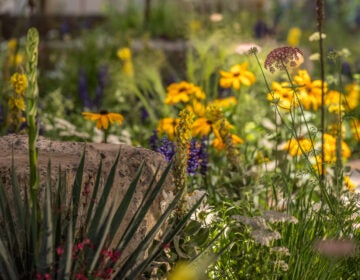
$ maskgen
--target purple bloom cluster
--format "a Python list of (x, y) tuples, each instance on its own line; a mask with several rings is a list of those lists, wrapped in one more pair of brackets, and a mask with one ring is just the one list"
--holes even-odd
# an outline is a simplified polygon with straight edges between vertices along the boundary
[(78, 90), (80, 99), (82, 100), (83, 106), (85, 108), (91, 109), (95, 107), (95, 108), (99, 109), (101, 106), (101, 99), (103, 95), (103, 92), (108, 80), (108, 68), (105, 66), (100, 66), (98, 70), (97, 77), (98, 82), (95, 91), (95, 95), (92, 101), (88, 89), (88, 84), (87, 77), (85, 69), (80, 69), (78, 80)]
[(208, 161), (207, 144), (207, 137), (205, 136), (201, 139), (199, 152), (198, 154), (200, 166), (200, 173), (201, 175), (205, 175), (207, 173), (208, 169), (208, 165), (209, 165)]
[(272, 73), (274, 73), (276, 69), (281, 70), (285, 70), (288, 63), (290, 67), (295, 67), (297, 63), (295, 62), (301, 59), (299, 55), (303, 56), (303, 55), (302, 51), (298, 48), (296, 47), (292, 47), (286, 46), (284, 47), (280, 47), (273, 50), (267, 55), (264, 65), (265, 69), (267, 69)]
[(200, 152), (199, 146), (195, 138), (193, 138), (190, 143), (189, 153), (188, 158), (188, 162), (187, 171), (189, 175), (195, 175), (197, 171), (199, 164), (199, 150)]
[[(207, 173), (208, 169), (207, 141), (207, 137), (203, 137), (200, 142), (200, 143), (194, 138), (191, 140), (189, 150), (187, 166), (187, 171), (189, 175), (195, 175), (199, 171), (200, 175), (204, 175)], [(174, 143), (165, 136), (160, 140), (159, 139), (157, 130), (154, 130), (149, 140), (149, 143), (152, 150), (158, 152), (163, 155), (168, 162), (172, 159), (175, 153), (175, 147)]]
[(161, 139), (160, 144), (160, 146), (158, 147), (156, 151), (162, 154), (168, 162), (171, 161), (171, 160), (175, 153), (175, 147), (173, 142), (166, 137), (165, 136)]

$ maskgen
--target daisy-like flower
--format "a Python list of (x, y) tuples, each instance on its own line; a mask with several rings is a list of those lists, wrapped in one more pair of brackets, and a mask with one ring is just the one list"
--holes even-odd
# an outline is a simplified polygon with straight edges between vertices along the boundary
[(247, 62), (245, 62), (241, 64), (237, 64), (231, 67), (229, 72), (221, 70), (220, 73), (221, 77), (220, 78), (219, 83), (222, 88), (231, 88), (231, 87), (236, 90), (240, 89), (241, 85), (249, 86), (255, 83), (256, 79), (254, 74), (246, 69), (249, 67)]
[(280, 108), (284, 110), (288, 111), (293, 108), (298, 106), (297, 98), (296, 97), (292, 88), (291, 88), (289, 83), (285, 82), (280, 83), (276, 82), (272, 82), (271, 88), (272, 92), (267, 94), (267, 99), (275, 104)]
[(360, 120), (355, 118), (353, 119), (351, 119), (351, 129), (353, 136), (355, 140), (356, 141), (360, 141)]
[(284, 145), (283, 150), (287, 150), (291, 156), (295, 157), (295, 156), (310, 152), (313, 148), (313, 144), (311, 140), (309, 139), (304, 138), (302, 139), (297, 139), (299, 140), (293, 139), (290, 140)]
[(19, 73), (17, 72), (12, 75), (10, 79), (11, 84), (17, 94), (24, 94), (28, 84), (27, 76), (24, 74)]
[(179, 123), (179, 119), (175, 118), (170, 118), (164, 118), (159, 121), (158, 125), (157, 130), (159, 133), (163, 133), (165, 132), (168, 136), (170, 140), (173, 140), (174, 138), (175, 130), (177, 126)]
[(209, 105), (213, 105), (219, 108), (229, 108), (237, 105), (237, 100), (235, 96), (228, 96), (230, 97), (223, 98), (219, 98), (212, 101)]
[(173, 83), (168, 86), (167, 89), (167, 95), (165, 100), (165, 104), (169, 104), (172, 105), (176, 104), (180, 102), (186, 103), (190, 101), (191, 99), (195, 99), (202, 100), (206, 98), (206, 95), (201, 88), (197, 86), (192, 83), (189, 83), (185, 81), (182, 81), (178, 83)]
[[(337, 146), (335, 137), (325, 132), (324, 137), (324, 149), (325, 159), (325, 163), (335, 163), (336, 159), (336, 150)], [(341, 143), (341, 154), (344, 159), (348, 159), (351, 155), (351, 151), (348, 145), (343, 141)]]
[(345, 100), (344, 101), (344, 105), (347, 110), (352, 110), (356, 108), (358, 106), (359, 102), (360, 92), (360, 86), (354, 83), (346, 86), (346, 88), (345, 88), (347, 93), (348, 94), (344, 95)]
[[(226, 146), (221, 137), (215, 137), (212, 143), (213, 147), (218, 150), (222, 150), (226, 149)], [(234, 145), (238, 145), (244, 143), (243, 139), (241, 138), (235, 134), (231, 134), (231, 138), (233, 146)]]
[(355, 183), (353, 182), (349, 176), (344, 176), (344, 184), (347, 189), (352, 192), (354, 192), (356, 187)]
[[(319, 108), (321, 104), (321, 100), (322, 90), (321, 91), (322, 81), (320, 80), (316, 80), (312, 81), (309, 73), (305, 70), (299, 70), (294, 78), (294, 84), (298, 86), (298, 92), (300, 99), (300, 101), (306, 110), (310, 110), (312, 108), (315, 112)], [(327, 83), (324, 83), (324, 92), (327, 92)]]
[(100, 129), (108, 130), (109, 126), (109, 122), (111, 124), (115, 122), (115, 123), (122, 124), (123, 120), (124, 119), (122, 115), (117, 113), (110, 113), (105, 110), (103, 110), (99, 113), (83, 112), (82, 114), (84, 118), (92, 121), (96, 121), (96, 126), (99, 130)]
[(303, 61), (303, 55), (302, 51), (298, 48), (296, 47), (292, 47), (287, 46), (283, 47), (280, 47), (273, 50), (267, 55), (264, 65), (265, 69), (267, 69), (272, 73), (274, 73), (276, 69), (282, 71), (282, 70), (286, 70), (287, 67), (293, 68), (299, 66)]

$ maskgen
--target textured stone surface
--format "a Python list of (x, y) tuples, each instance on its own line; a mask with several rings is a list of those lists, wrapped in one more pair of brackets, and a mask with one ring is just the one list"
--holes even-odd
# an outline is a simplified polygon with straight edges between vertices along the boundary
[[(39, 165), (41, 185), (43, 188), (45, 181), (48, 161), (51, 160), (51, 174), (54, 187), (58, 174), (58, 167), (61, 166), (61, 170), (66, 172), (66, 179), (68, 186), (72, 186), (77, 168), (82, 154), (85, 147), (86, 153), (85, 170), (83, 178), (83, 188), (85, 184), (91, 187), (95, 180), (97, 170), (101, 159), (103, 164), (102, 175), (103, 181), (106, 179), (112, 165), (119, 151), (120, 151), (120, 159), (117, 166), (116, 175), (111, 194), (111, 198), (118, 205), (142, 162), (146, 162), (132, 201), (126, 215), (125, 220), (118, 231), (117, 238), (120, 238), (128, 223), (141, 202), (143, 195), (159, 166), (161, 171), (166, 167), (167, 163), (161, 155), (147, 149), (120, 144), (88, 143), (51, 141), (40, 137), (37, 143), (39, 154)], [(8, 192), (10, 185), (10, 171), (13, 153), (17, 177), (23, 191), (28, 185), (29, 179), (28, 148), (26, 136), (12, 135), (0, 137), (0, 173), (3, 184)], [(123, 254), (124, 257), (135, 248), (139, 241), (141, 241), (154, 224), (160, 215), (160, 204), (164, 201), (163, 197), (172, 193), (172, 180), (170, 175), (167, 181), (163, 187), (163, 192), (153, 203), (152, 207), (131, 243)], [(162, 172), (159, 172), (157, 179), (158, 180)]]

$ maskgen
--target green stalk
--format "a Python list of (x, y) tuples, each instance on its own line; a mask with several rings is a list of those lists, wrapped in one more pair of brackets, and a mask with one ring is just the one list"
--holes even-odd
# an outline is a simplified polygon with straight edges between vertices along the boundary
[(26, 70), (28, 81), (28, 87), (26, 91), (26, 113), (28, 129), (29, 160), (30, 170), (30, 187), (31, 203), (32, 207), (36, 207), (38, 203), (37, 191), (39, 186), (38, 159), (38, 152), (36, 147), (36, 143), (38, 136), (38, 129), (36, 121), (38, 98), (37, 73), (38, 55), (39, 36), (38, 32), (36, 28), (30, 28), (27, 33), (26, 50), (27, 59)]

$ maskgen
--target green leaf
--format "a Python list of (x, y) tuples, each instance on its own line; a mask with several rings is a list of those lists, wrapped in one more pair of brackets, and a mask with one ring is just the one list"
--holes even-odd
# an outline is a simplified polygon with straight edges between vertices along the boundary
[(0, 239), (0, 267), (1, 275), (2, 279), (19, 279), (19, 277), (16, 270), (16, 267), (11, 258), (9, 258), (9, 256), (13, 255), (9, 252), (4, 244), (2, 239)]
[(102, 225), (102, 224), (98, 222), (101, 220), (103, 221), (106, 214), (105, 208), (108, 202), (109, 195), (111, 190), (113, 186), (114, 179), (116, 172), (116, 170), (120, 155), (120, 150), (111, 168), (108, 176), (103, 190), (97, 206), (96, 211), (93, 218), (88, 232), (90, 240), (94, 241), (95, 243), (98, 236), (99, 236), (99, 232)]
[(52, 207), (51, 192), (51, 164), (50, 159), (48, 163), (47, 174), (47, 179), (45, 189), (45, 195), (43, 209), (43, 226), (41, 234), (42, 234), (42, 243), (40, 253), (40, 262), (39, 271), (45, 273), (51, 266), (54, 262), (54, 232), (52, 216), (52, 210), (51, 205)]
[[(133, 267), (139, 257), (143, 252), (143, 251), (147, 249), (159, 230), (171, 213), (181, 198), (183, 193), (184, 189), (181, 189), (177, 194), (173, 200), (162, 215), (157, 222), (145, 237), (144, 239), (137, 247), (124, 264), (120, 271), (118, 275), (116, 275), (119, 279), (123, 279), (130, 271)], [(135, 269), (130, 275), (127, 279), (136, 279), (136, 276), (141, 272), (139, 269)]]
[[(199, 206), (206, 195), (204, 194), (199, 200), (180, 221), (176, 221), (172, 226), (168, 226), (161, 240), (155, 247), (146, 259), (134, 268), (132, 272), (127, 279), (135, 279), (156, 257), (156, 256), (160, 254), (164, 247), (164, 245), (170, 243), (186, 224), (192, 215)], [(178, 193), (173, 202), (176, 200), (179, 194)], [(173, 207), (177, 204), (175, 203), (172, 207)], [(172, 206), (169, 205), (168, 209)], [(179, 192), (180, 194), (183, 190)]]
[[(146, 194), (150, 194), (148, 198), (145, 194), (140, 206), (137, 210), (125, 231), (117, 250), (124, 251), (126, 247), (129, 243), (132, 237), (135, 233), (141, 224), (145, 217), (148, 211), (161, 190), (167, 178), (169, 172), (171, 168), (171, 164), (169, 164), (162, 174), (153, 191), (150, 184), (147, 190)], [(157, 172), (153, 177), (155, 179)]]
[[(66, 242), (65, 243), (64, 253), (61, 257), (60, 259), (59, 270), (57, 279), (60, 280), (66, 280), (70, 279), (71, 275), (72, 260), (73, 244), (74, 243), (73, 236), (73, 223), (72, 219), (73, 215), (69, 215), (69, 220), (67, 226)], [(71, 203), (70, 208), (73, 212), (73, 206)]]
[(81, 198), (80, 195), (81, 194), (82, 182), (84, 168), (85, 162), (85, 147), (78, 167), (73, 185), (72, 190), (72, 201), (73, 209), (76, 209), (72, 211), (73, 217), (72, 219), (73, 221), (73, 227), (75, 228), (77, 224), (78, 209)]

